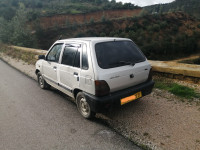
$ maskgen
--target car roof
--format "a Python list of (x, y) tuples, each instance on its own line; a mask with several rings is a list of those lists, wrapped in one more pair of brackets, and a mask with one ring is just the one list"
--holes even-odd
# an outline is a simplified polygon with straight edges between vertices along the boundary
[(123, 40), (131, 40), (127, 38), (110, 37), (84, 37), (82, 38), (76, 38), (64, 39), (56, 41), (58, 42), (65, 42), (63, 43), (68, 42), (85, 42), (83, 41), (92, 42), (97, 42), (100, 41), (98, 42), (109, 41), (113, 41), (117, 40), (115, 41), (120, 40), (118, 41)]

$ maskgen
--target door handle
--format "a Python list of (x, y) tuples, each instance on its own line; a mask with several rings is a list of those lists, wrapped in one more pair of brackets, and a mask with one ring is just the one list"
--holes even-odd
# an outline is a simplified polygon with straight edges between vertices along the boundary
[(77, 79), (77, 81), (79, 81), (79, 77), (77, 72), (74, 72), (74, 77), (78, 78)]
[(52, 68), (55, 70), (57, 70), (57, 67), (55, 66)]
[(78, 76), (78, 73), (76, 72), (74, 72), (74, 76)]

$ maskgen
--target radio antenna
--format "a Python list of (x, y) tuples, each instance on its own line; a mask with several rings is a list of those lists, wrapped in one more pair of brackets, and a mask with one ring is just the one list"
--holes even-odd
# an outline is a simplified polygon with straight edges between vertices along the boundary
[(58, 40), (61, 40), (62, 39), (62, 35), (60, 35)]

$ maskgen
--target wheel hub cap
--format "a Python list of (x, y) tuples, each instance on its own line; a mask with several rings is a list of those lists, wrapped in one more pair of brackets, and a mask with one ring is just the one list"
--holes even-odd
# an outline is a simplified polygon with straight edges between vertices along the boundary
[(88, 104), (84, 98), (81, 98), (80, 103), (81, 113), (82, 111), (83, 115), (88, 115), (89, 111), (90, 111), (89, 108)]

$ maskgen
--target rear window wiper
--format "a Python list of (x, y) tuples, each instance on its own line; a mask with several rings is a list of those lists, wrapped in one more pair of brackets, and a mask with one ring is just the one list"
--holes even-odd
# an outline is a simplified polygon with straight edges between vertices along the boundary
[(121, 61), (112, 63), (108, 64), (111, 66), (115, 66), (128, 65), (134, 66), (135, 64), (135, 63), (127, 61)]
[(136, 64), (134, 62), (124, 61), (119, 61), (119, 63), (129, 65), (134, 66)]

